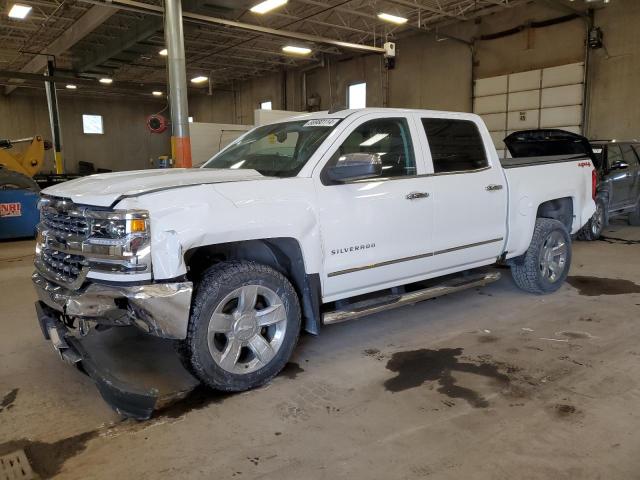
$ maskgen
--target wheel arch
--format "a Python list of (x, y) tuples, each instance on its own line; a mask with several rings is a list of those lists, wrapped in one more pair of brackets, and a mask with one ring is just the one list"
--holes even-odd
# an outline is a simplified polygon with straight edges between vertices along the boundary
[(194, 247), (185, 252), (185, 261), (188, 271), (188, 277), (196, 283), (202, 273), (213, 264), (229, 260), (247, 260), (270, 266), (287, 277), (292, 284), (300, 298), (304, 330), (316, 336), (319, 332), (321, 321), (320, 311), (321, 297), (321, 287), (319, 273), (307, 273), (303, 252), (299, 242), (294, 238), (281, 237), (275, 238), (241, 241)]
[(537, 209), (536, 218), (548, 218), (558, 220), (567, 228), (568, 232), (571, 232), (573, 228), (574, 214), (574, 202), (572, 197), (564, 197), (545, 201), (540, 204)]

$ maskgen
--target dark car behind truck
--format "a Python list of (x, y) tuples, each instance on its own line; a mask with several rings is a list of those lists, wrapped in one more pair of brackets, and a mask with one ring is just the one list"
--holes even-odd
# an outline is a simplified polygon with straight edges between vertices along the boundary
[(612, 217), (628, 214), (630, 225), (640, 226), (640, 141), (628, 141), (602, 140), (590, 141), (578, 134), (556, 129), (544, 129), (515, 132), (505, 139), (505, 143), (512, 157), (517, 158), (532, 155), (551, 155), (584, 154), (591, 158), (597, 170), (596, 203), (596, 211), (591, 219), (580, 232), (578, 238), (585, 240), (597, 240)]
[(599, 140), (591, 142), (591, 148), (598, 161), (598, 174), (599, 180), (596, 199), (597, 207), (596, 212), (581, 234), (581, 238), (588, 240), (595, 240), (600, 237), (603, 229), (612, 217), (629, 214), (629, 224), (640, 227), (640, 142), (632, 141)]

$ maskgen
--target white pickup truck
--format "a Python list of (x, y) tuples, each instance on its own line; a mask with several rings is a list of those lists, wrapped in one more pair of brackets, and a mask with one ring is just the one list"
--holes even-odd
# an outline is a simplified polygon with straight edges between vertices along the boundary
[(594, 214), (594, 170), (590, 158), (578, 155), (499, 159), (483, 120), (473, 114), (397, 109), (365, 109), (307, 114), (250, 130), (200, 168), (134, 171), (94, 175), (44, 189), (33, 279), (39, 298), (36, 306), (42, 330), (66, 359), (83, 367), (96, 381), (104, 397), (124, 415), (148, 417), (155, 401), (154, 392), (130, 392), (93, 363), (76, 336), (114, 326), (133, 325), (152, 335), (175, 340), (184, 365), (204, 384), (219, 390), (240, 391), (263, 384), (276, 375), (290, 358), (302, 329), (317, 335), (321, 326), (495, 281), (500, 273), (483, 267), (498, 263), (510, 265), (515, 283), (525, 291), (541, 294), (557, 291), (568, 273), (571, 259), (571, 238)]

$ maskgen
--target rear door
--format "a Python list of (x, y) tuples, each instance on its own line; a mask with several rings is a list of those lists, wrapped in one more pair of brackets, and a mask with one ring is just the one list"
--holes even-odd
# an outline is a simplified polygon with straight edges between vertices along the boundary
[(631, 195), (631, 199), (633, 204), (637, 204), (640, 200), (640, 144), (634, 144), (632, 145), (635, 155), (636, 155), (635, 178), (632, 188)]
[(632, 144), (622, 144), (621, 147), (624, 163), (628, 166), (626, 170), (627, 175), (624, 194), (625, 194), (625, 199), (624, 206), (627, 207), (635, 205), (637, 199), (638, 179), (639, 167), (638, 158)]
[(627, 144), (608, 144), (607, 153), (608, 172), (607, 177), (611, 184), (611, 194), (610, 205), (613, 210), (623, 209), (632, 203), (632, 188), (635, 180), (635, 176), (637, 161), (631, 145)]
[(492, 263), (502, 252), (505, 244), (508, 194), (506, 180), (494, 149), (488, 149), (485, 145), (492, 145), (489, 134), (484, 126), (471, 120), (454, 117), (419, 116), (423, 141), (433, 164), (434, 179), (433, 188), (434, 228), (433, 243), (434, 255), (431, 271), (459, 270), (463, 267), (471, 268), (480, 264)]

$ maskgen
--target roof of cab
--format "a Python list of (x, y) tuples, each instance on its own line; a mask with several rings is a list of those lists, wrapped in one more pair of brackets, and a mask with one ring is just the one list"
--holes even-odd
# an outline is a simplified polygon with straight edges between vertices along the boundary
[(373, 108), (353, 109), (349, 109), (330, 111), (321, 111), (302, 114), (280, 119), (271, 123), (278, 123), (292, 121), (333, 118), (338, 118), (342, 119), (355, 114), (383, 113), (390, 114), (396, 114), (419, 113), (427, 115), (434, 115), (438, 116), (444, 114), (453, 115), (469, 118), (475, 118), (478, 116), (471, 113), (414, 109), (392, 108), (385, 108), (371, 107)]

